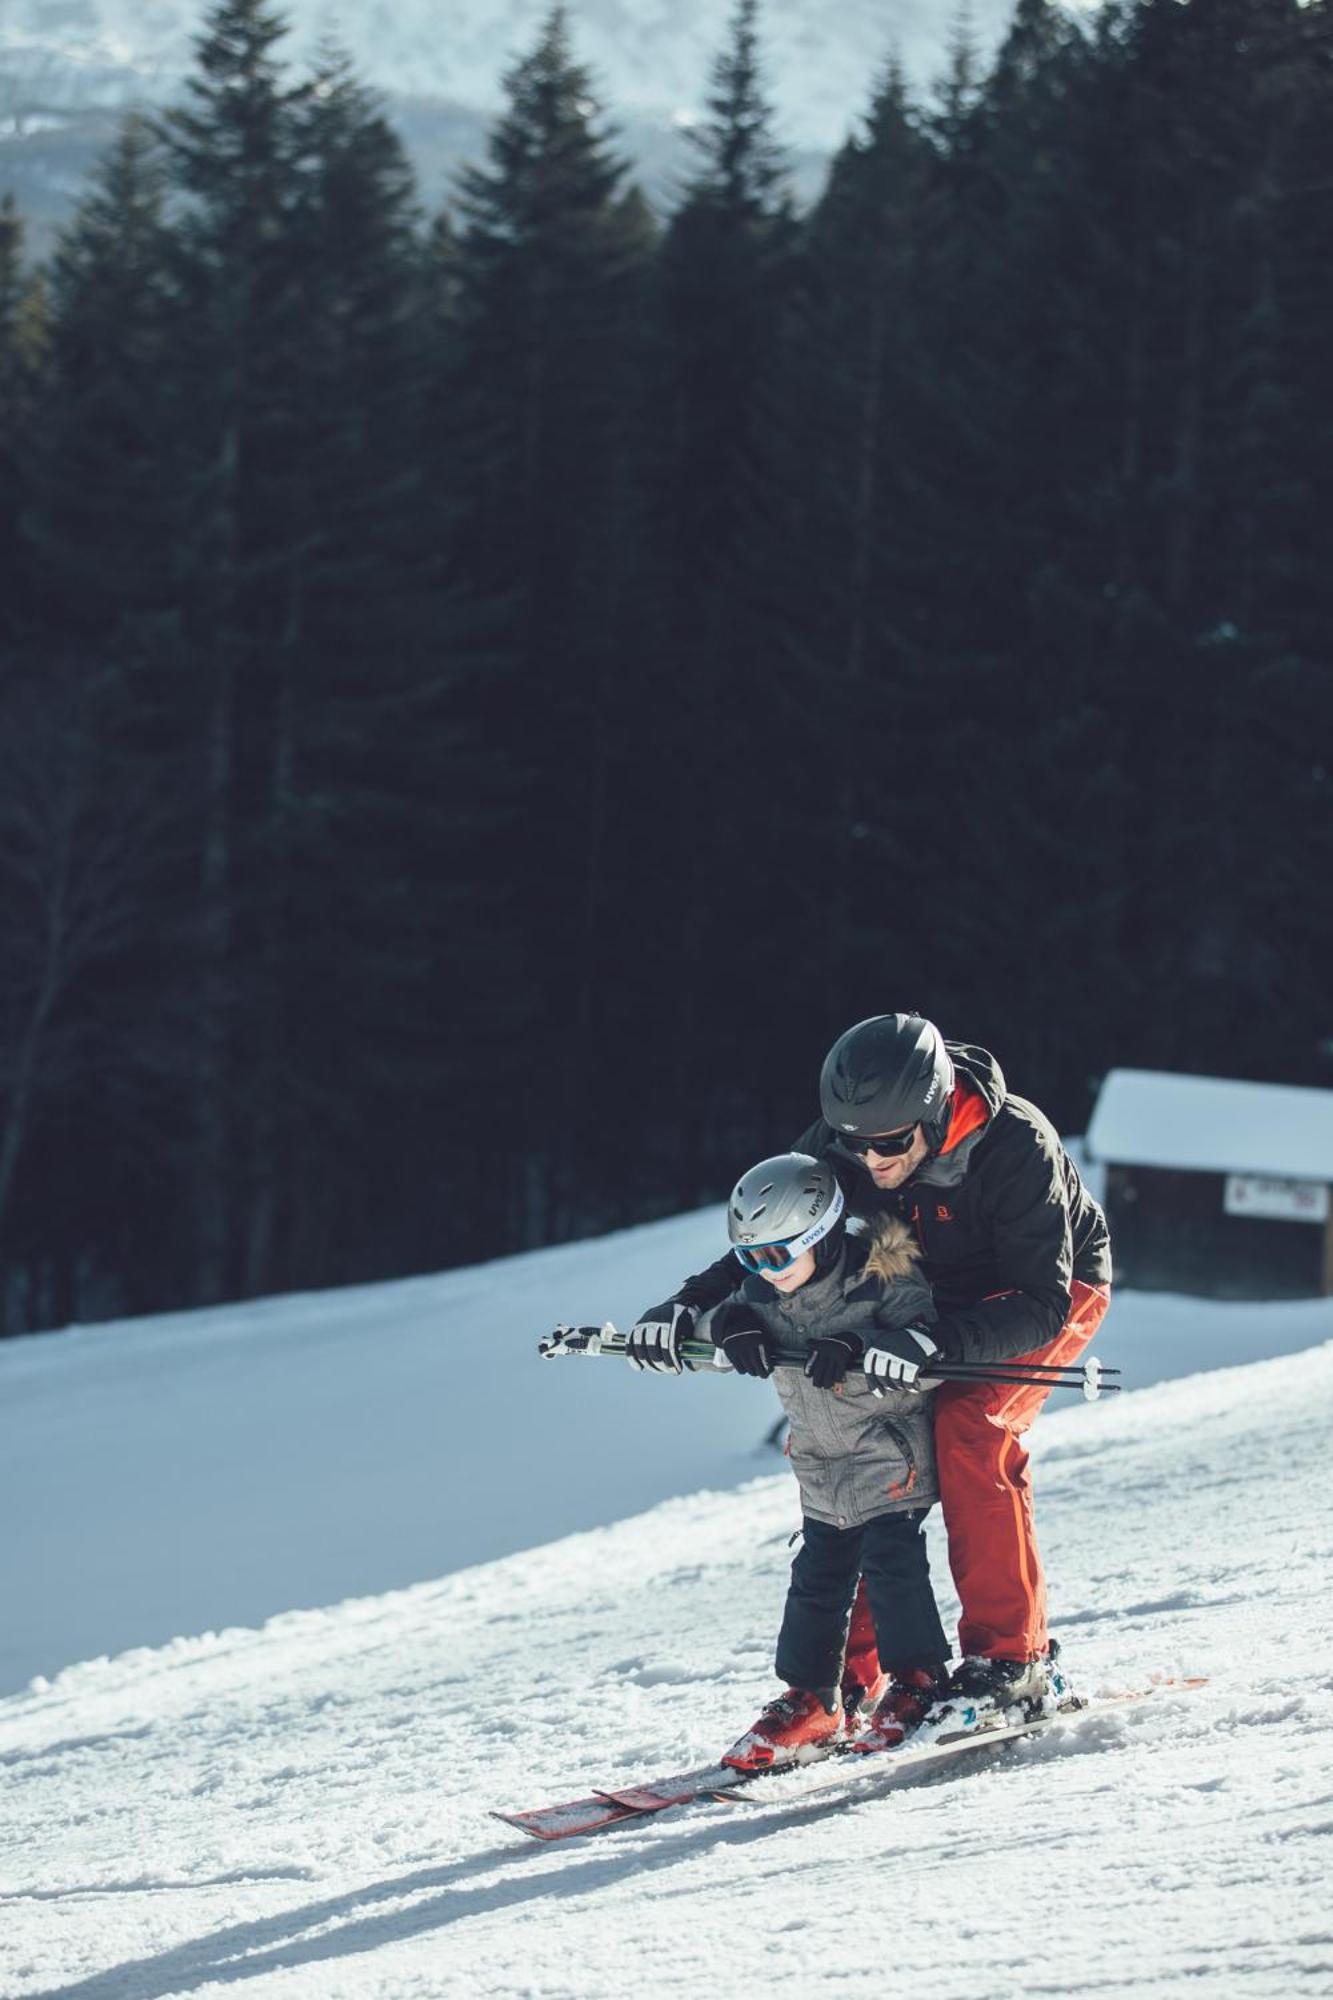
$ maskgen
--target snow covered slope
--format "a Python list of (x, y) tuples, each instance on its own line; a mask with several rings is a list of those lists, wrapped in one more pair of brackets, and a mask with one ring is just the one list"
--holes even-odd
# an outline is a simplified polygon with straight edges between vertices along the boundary
[[(644, 1377), (612, 1361), (538, 1361), (534, 1343), (558, 1318), (629, 1323), (635, 1312), (712, 1259), (723, 1236), (721, 1211), (711, 1209), (641, 1228), (437, 1276), (0, 1342), (0, 1521), (24, 1526), (0, 1537), (0, 1695), (78, 1660), (415, 1583), (633, 1513), (668, 1496), (740, 1482), (771, 1467), (761, 1442), (777, 1411), (769, 1386)], [(1177, 1297), (1118, 1294), (1097, 1348), (1134, 1385), (1310, 1346), (1333, 1333), (1329, 1302), (1223, 1305)]]
[[(149, 2000), (222, 1989), (291, 2000), (419, 2000), (442, 1995), (614, 2000), (628, 1991), (662, 1995), (930, 1995), (933, 2000), (1069, 1995), (1292, 2000), (1333, 1986), (1333, 1912), (1328, 1893), (1333, 1807), (1333, 1481), (1333, 1344), (1046, 1415), (1036, 1434), (1044, 1536), (1067, 1663), (1085, 1689), (1127, 1687), (1159, 1667), (1209, 1675), (1209, 1685), (966, 1761), (921, 1786), (839, 1807), (827, 1799), (677, 1814), (547, 1850), (487, 1819), (489, 1806), (524, 1806), (713, 1754), (765, 1697), (796, 1504), (785, 1471), (726, 1494), (707, 1493), (408, 1591), (82, 1667), (0, 1704), (0, 1990), (11, 2000)], [(698, 1411), (726, 1387), (679, 1385)]]
[[(432, 1277), (0, 1342), (0, 1522), (24, 1527), (0, 1536), (0, 1695), (78, 1660), (408, 1585), (636, 1512), (671, 1495), (738, 1483), (772, 1466), (760, 1444), (777, 1411), (767, 1384), (646, 1378), (612, 1361), (538, 1361), (534, 1343), (558, 1318), (629, 1323), (635, 1313), (712, 1259), (724, 1237), (721, 1210), (712, 1209), (638, 1229)], [(1121, 1294), (1097, 1345), (1134, 1385), (1312, 1345), (1333, 1332), (1333, 1309), (1326, 1300), (1267, 1307)]]
[(723, 1228), (718, 1210), (429, 1278), (0, 1341), (0, 1522), (24, 1521), (23, 1535), (0, 1535), (0, 1694), (75, 1660), (415, 1582), (608, 1520), (698, 1486), (735, 1483), (767, 1465), (753, 1454), (773, 1420), (772, 1393), (763, 1383), (687, 1384), (641, 1377), (619, 1362), (540, 1362), (535, 1343), (559, 1318), (623, 1323), (716, 1255)]

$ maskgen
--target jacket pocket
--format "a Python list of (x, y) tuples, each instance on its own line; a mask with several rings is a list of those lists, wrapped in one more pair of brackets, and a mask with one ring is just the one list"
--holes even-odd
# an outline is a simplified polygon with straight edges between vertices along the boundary
[(889, 1419), (882, 1419), (879, 1428), (897, 1451), (902, 1462), (903, 1469), (902, 1478), (887, 1480), (885, 1490), (890, 1498), (897, 1500), (907, 1499), (915, 1490), (918, 1484), (920, 1468), (910, 1438), (904, 1429)]

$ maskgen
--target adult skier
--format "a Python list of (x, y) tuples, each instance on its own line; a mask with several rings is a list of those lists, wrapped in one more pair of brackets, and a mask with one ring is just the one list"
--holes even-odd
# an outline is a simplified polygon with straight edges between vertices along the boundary
[[(796, 1141), (796, 1148), (831, 1164), (851, 1214), (870, 1224), (887, 1215), (911, 1226), (938, 1311), (937, 1321), (876, 1336), (859, 1361), (872, 1385), (913, 1388), (929, 1360), (1072, 1364), (1089, 1344), (1109, 1304), (1111, 1271), (1106, 1222), (1047, 1118), (1034, 1104), (1009, 1092), (999, 1064), (986, 1049), (945, 1040), (936, 1025), (912, 1012), (869, 1017), (838, 1037), (824, 1062), (820, 1083), (821, 1118)], [(935, 1443), (950, 1564), (961, 1606), (959, 1654), (944, 1700), (965, 1704), (980, 1727), (1001, 1711), (1057, 1698), (1067, 1689), (1047, 1627), (1045, 1582), (1035, 1532), (1025, 1434), (1049, 1392), (1039, 1385), (945, 1385), (935, 1397)], [(679, 1344), (734, 1285), (735, 1262), (728, 1256), (685, 1281), (667, 1301), (642, 1313), (629, 1335), (628, 1356), (637, 1367), (680, 1369)], [(869, 1679), (864, 1608), (858, 1597), (848, 1649), (848, 1672), (859, 1645), (858, 1677)]]

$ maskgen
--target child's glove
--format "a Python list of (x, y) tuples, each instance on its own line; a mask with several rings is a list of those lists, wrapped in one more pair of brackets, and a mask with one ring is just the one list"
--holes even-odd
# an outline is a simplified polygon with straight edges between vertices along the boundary
[(680, 1353), (680, 1345), (693, 1334), (695, 1323), (694, 1312), (678, 1300), (673, 1299), (645, 1311), (630, 1329), (626, 1343), (626, 1356), (636, 1369), (679, 1373), (691, 1366)]
[(886, 1386), (910, 1390), (919, 1389), (919, 1377), (928, 1362), (942, 1351), (936, 1343), (922, 1328), (913, 1326), (904, 1329), (877, 1331), (873, 1344), (865, 1352), (862, 1365), (874, 1395), (882, 1397)]
[(714, 1316), (712, 1331), (714, 1341), (723, 1351), (729, 1364), (739, 1374), (762, 1378), (768, 1378), (773, 1372), (772, 1355), (775, 1343), (771, 1335), (760, 1325), (750, 1309), (741, 1303), (720, 1308)]
[(864, 1345), (858, 1336), (849, 1333), (841, 1335), (825, 1335), (813, 1341), (804, 1371), (815, 1387), (823, 1389), (831, 1389), (844, 1380), (849, 1365), (861, 1356)]

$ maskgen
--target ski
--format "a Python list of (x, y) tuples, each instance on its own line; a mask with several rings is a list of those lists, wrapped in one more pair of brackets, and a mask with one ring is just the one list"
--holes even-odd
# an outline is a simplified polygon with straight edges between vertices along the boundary
[(635, 1808), (617, 1805), (599, 1793), (558, 1805), (511, 1813), (492, 1811), (490, 1816), (542, 1841), (555, 1841), (599, 1832), (615, 1824), (642, 1816)]
[(712, 1764), (633, 1786), (597, 1790), (584, 1797), (561, 1804), (512, 1813), (493, 1811), (490, 1816), (544, 1841), (556, 1840), (599, 1831), (630, 1818), (642, 1818), (674, 1806), (711, 1798), (745, 1785), (754, 1774), (742, 1773), (722, 1764)]
[(1207, 1685), (1205, 1676), (1161, 1680), (1121, 1693), (1087, 1699), (1076, 1697), (1050, 1714), (984, 1729), (949, 1731), (946, 1717), (926, 1741), (914, 1737), (899, 1749), (863, 1756), (843, 1746), (796, 1767), (742, 1773), (720, 1763), (626, 1787), (598, 1789), (581, 1799), (515, 1813), (493, 1811), (491, 1816), (539, 1840), (552, 1841), (598, 1833), (616, 1825), (649, 1817), (678, 1806), (712, 1802), (745, 1805), (792, 1803), (829, 1788), (857, 1791), (872, 1783), (876, 1792), (927, 1777), (969, 1751), (995, 1747), (1162, 1694), (1190, 1690)]
[(770, 1771), (755, 1775), (758, 1782), (747, 1788), (746, 1804), (778, 1803), (836, 1786), (855, 1788), (873, 1779), (887, 1786), (930, 1775), (962, 1754), (1046, 1733), (1156, 1695), (1193, 1689), (1207, 1685), (1205, 1676), (1158, 1680), (1142, 1687), (1097, 1697), (1072, 1697), (1048, 1714), (975, 1729), (949, 1729), (947, 1714), (933, 1728), (929, 1725), (898, 1749), (869, 1755), (850, 1754), (838, 1758), (834, 1766), (809, 1771), (797, 1770)]

